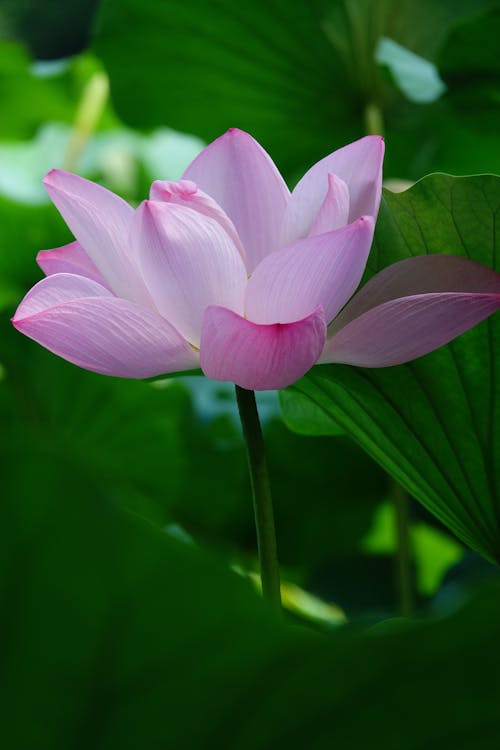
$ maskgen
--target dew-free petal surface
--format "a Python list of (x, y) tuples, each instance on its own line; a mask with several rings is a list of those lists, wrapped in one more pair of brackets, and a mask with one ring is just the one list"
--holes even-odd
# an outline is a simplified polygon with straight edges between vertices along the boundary
[(328, 174), (333, 174), (347, 184), (349, 191), (350, 204), (348, 221), (351, 222), (366, 214), (377, 217), (381, 196), (382, 168), (384, 152), (384, 140), (379, 136), (367, 136), (334, 152), (315, 164), (298, 183), (293, 191), (285, 214), (282, 235), (282, 243), (288, 243), (308, 235), (322, 205), (328, 190)]
[(343, 180), (331, 173), (327, 176), (328, 184), (327, 193), (313, 223), (309, 234), (312, 236), (334, 230), (348, 224), (350, 205), (349, 189), (347, 185)]
[(242, 258), (229, 236), (217, 221), (189, 208), (173, 203), (146, 201), (138, 209), (132, 229), (131, 240), (140, 258), (142, 272), (159, 312), (168, 320), (195, 346), (199, 343), (204, 309), (210, 305), (219, 304), (239, 312), (243, 312), (244, 291), (247, 283), (247, 274)]
[(60, 273), (51, 275), (41, 280), (31, 288), (20, 303), (13, 317), (13, 321), (34, 315), (47, 309), (73, 300), (88, 297), (114, 297), (113, 293), (107, 288), (87, 277), (68, 273)]
[(185, 171), (183, 178), (193, 181), (219, 204), (232, 220), (244, 245), (248, 259), (248, 269), (251, 273), (260, 260), (269, 253), (279, 248), (282, 221), (290, 193), (274, 162), (261, 146), (248, 134), (233, 128), (205, 148)]
[(303, 320), (287, 324), (258, 325), (225, 308), (214, 306), (207, 309), (204, 317), (200, 353), (201, 366), (206, 376), (216, 380), (233, 382), (246, 389), (263, 390), (279, 389), (291, 384), (307, 372), (317, 359), (325, 342), (326, 326), (323, 310), (319, 307)]
[(371, 278), (356, 294), (336, 319), (330, 329), (330, 333), (338, 331), (349, 322), (371, 308), (393, 299), (428, 293), (452, 292), (489, 293), (500, 293), (500, 275), (494, 270), (482, 264), (461, 256), (441, 254), (433, 254), (411, 257), (392, 264)]
[(158, 180), (153, 182), (150, 191), (150, 199), (160, 201), (179, 204), (192, 209), (217, 221), (229, 235), (238, 249), (246, 265), (247, 263), (246, 254), (233, 222), (211, 196), (199, 189), (195, 183), (189, 180), (181, 180), (176, 182)]
[(49, 195), (77, 240), (96, 266), (114, 292), (123, 298), (149, 305), (151, 301), (138, 270), (137, 261), (128, 242), (128, 232), (135, 212), (125, 201), (110, 191), (97, 184), (73, 174), (59, 170), (51, 170), (44, 179), (44, 184)]
[(363, 274), (373, 238), (374, 221), (371, 216), (361, 218), (352, 224), (329, 233), (307, 238), (270, 255), (262, 261), (248, 282), (245, 304), (245, 311), (249, 320), (260, 324), (287, 323), (302, 319), (319, 305), (323, 306), (326, 322), (330, 321), (355, 291)]
[(129, 301), (115, 297), (109, 291), (90, 279), (69, 274), (57, 274), (41, 280), (26, 296), (19, 306), (12, 321), (16, 328), (52, 352), (83, 368), (103, 374), (129, 378), (145, 378), (169, 372), (198, 367), (198, 355), (172, 326), (155, 312)]
[(418, 295), (391, 300), (368, 310), (341, 328), (327, 343), (319, 362), (337, 362), (367, 367), (385, 367), (404, 363), (424, 355), (447, 343), (465, 331), (477, 324), (500, 308), (500, 294), (445, 292)]
[(79, 243), (76, 241), (63, 246), (49, 250), (44, 250), (39, 252), (36, 257), (36, 261), (47, 277), (57, 273), (67, 273), (85, 276), (96, 281), (102, 285), (107, 287), (107, 282)]

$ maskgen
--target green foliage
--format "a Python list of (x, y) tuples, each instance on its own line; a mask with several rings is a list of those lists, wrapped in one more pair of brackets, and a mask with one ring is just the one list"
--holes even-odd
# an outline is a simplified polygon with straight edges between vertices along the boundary
[[(207, 5), (201, 0), (188, 4), (175, 0), (165, 3), (155, 0), (145, 8), (130, 0), (106, 4), (102, 13), (96, 48), (110, 75), (113, 100), (120, 116), (133, 126), (151, 128), (163, 123), (211, 141), (232, 124), (246, 128), (270, 150), (286, 169), (292, 170), (312, 156), (318, 157), (331, 148), (331, 126), (325, 129), (325, 121), (336, 123), (337, 138), (347, 137), (343, 129), (351, 99), (339, 65), (324, 34), (318, 34), (319, 17), (317, 4), (288, 3), (283, 0), (236, 5), (228, 2)], [(330, 80), (338, 81), (339, 91), (331, 95)]]
[[(495, 353), (499, 340), (500, 322), (497, 316), (486, 321), (447, 346), (425, 357), (403, 366), (373, 370), (336, 365), (317, 367), (291, 389), (310, 399), (348, 433), (399, 482), (462, 540), (491, 560), (500, 561), (500, 504), (496, 468), (499, 459), (498, 384)], [(422, 180), (406, 193), (394, 194), (385, 190), (367, 276), (398, 260), (422, 253), (452, 253), (466, 256), (498, 269), (495, 225), (500, 203), (500, 178), (491, 176), (456, 178), (434, 174)]]
[[(459, 562), (463, 556), (464, 548), (455, 540), (441, 530), (433, 527), (426, 523), (414, 521), (410, 523), (409, 532), (411, 555), (414, 562), (416, 583), (419, 593), (425, 596), (433, 596), (440, 590), (446, 573), (451, 567)], [(373, 554), (396, 554), (398, 542), (397, 538), (394, 502), (386, 502), (379, 506), (372, 527), (362, 543), (362, 549)]]
[(0, 224), (2, 228), (2, 235), (0, 239), (0, 309), (4, 309), (20, 300), (29, 287), (43, 276), (35, 262), (36, 250), (47, 249), (69, 242), (72, 238), (65, 224), (51, 206), (43, 206), (39, 207), (25, 206), (0, 198)]
[(9, 35), (22, 40), (36, 59), (58, 59), (70, 56), (82, 51), (89, 43), (92, 22), (100, 0), (73, 0), (69, 3), (64, 0), (44, 0), (43, 4), (36, 0), (0, 0), (0, 20)]
[(285, 423), (290, 429), (298, 434), (305, 435), (338, 435), (343, 434), (344, 430), (332, 419), (330, 415), (325, 415), (323, 410), (307, 397), (302, 396), (298, 391), (292, 391), (288, 389), (279, 392), (279, 397), (282, 414)]
[(365, 633), (345, 628), (322, 636), (273, 620), (248, 584), (193, 547), (174, 540), (111, 506), (102, 493), (92, 491), (82, 480), (75, 483), (64, 514), (53, 501), (60, 478), (37, 465), (37, 476), (55, 494), (24, 493), (5, 504), (0, 535), (1, 561), (3, 681), (6, 688), (2, 701), (2, 740), (12, 750), (28, 747), (118, 749), (155, 748), (230, 748), (236, 750), (300, 746), (320, 750), (330, 747), (421, 748), (494, 749), (498, 734), (498, 633), (500, 618), (498, 586), (476, 598), (464, 610), (444, 619), (418, 624), (398, 623)]
[[(76, 483), (93, 495), (103, 496), (160, 527), (166, 524), (179, 524), (199, 541), (218, 550), (224, 556), (255, 569), (255, 540), (245, 456), (239, 429), (233, 421), (220, 417), (200, 421), (183, 386), (172, 382), (164, 386), (102, 378), (69, 365), (20, 336), (11, 327), (6, 314), (0, 329), (0, 361), (4, 380), (0, 384), (0, 410), (3, 426), (0, 448), (5, 498), (41, 493), (41, 506), (47, 496), (53, 496), (55, 514), (70, 511)], [(371, 523), (372, 515), (384, 492), (380, 469), (368, 461), (366, 485), (348, 487), (347, 474), (339, 496), (334, 497), (328, 473), (337, 452), (328, 441), (289, 440), (282, 426), (270, 424), (266, 433), (281, 529), (282, 559), (289, 566), (292, 579), (302, 584), (311, 577), (317, 566), (356, 548)], [(8, 313), (42, 274), (35, 262), (35, 251), (62, 244), (72, 237), (51, 205), (34, 207), (1, 200), (2, 235), (0, 239), (0, 287), (2, 308)], [(341, 449), (350, 466), (367, 460), (358, 448)], [(304, 497), (308, 497), (308, 523), (303, 523)], [(295, 457), (290, 467), (290, 450)]]
[[(23, 338), (4, 320), (0, 349), (3, 379), (0, 383), (0, 409), (4, 430), (0, 443), (0, 456), (4, 464), (3, 485), (8, 495), (32, 494), (38, 486), (43, 496), (55, 492), (36, 476), (40, 465), (57, 476), (59, 512), (66, 512), (76, 481), (161, 528), (173, 522), (189, 533), (196, 541), (210, 547), (229, 560), (236, 560), (251, 568), (255, 568), (255, 537), (244, 447), (237, 422), (222, 416), (201, 421), (184, 386), (174, 380), (156, 384), (107, 378), (78, 369)], [(265, 431), (279, 532), (281, 561), (299, 584), (309, 580), (320, 566), (355, 552), (371, 525), (374, 512), (387, 493), (385, 475), (358, 447), (344, 438), (310, 440), (289, 434), (277, 419), (268, 422)], [(27, 455), (32, 468), (28, 473), (22, 471)]]
[(483, 128), (489, 128), (491, 133), (498, 132), (499, 122), (498, 114), (500, 99), (500, 63), (497, 46), (500, 33), (500, 4), (479, 16), (456, 25), (440, 53), (440, 68), (449, 85), (453, 104), (458, 115), (473, 124), (483, 121)]
[[(387, 477), (374, 462), (347, 438), (340, 436), (329, 439), (307, 439), (289, 434), (278, 422), (269, 425), (265, 435), (273, 487), (273, 497), (276, 510), (281, 561), (286, 565), (304, 567), (304, 561), (309, 562), (306, 569), (309, 575), (320, 566), (352, 555), (359, 546), (362, 537), (371, 525), (374, 511), (387, 494)], [(335, 589), (332, 581), (331, 596)]]
[[(339, 366), (319, 368), (279, 397), (287, 425), (301, 434), (290, 434), (274, 413), (264, 423), (288, 613), (283, 622), (273, 619), (254, 589), (256, 550), (244, 445), (231, 411), (212, 397), (210, 413), (199, 406), (202, 379), (136, 382), (106, 378), (76, 369), (19, 335), (7, 320), (21, 296), (41, 277), (34, 254), (71, 239), (53, 207), (22, 205), (0, 199), (0, 460), (2, 476), (0, 542), (2, 745), (11, 750), (214, 748), (343, 748), (495, 750), (498, 744), (499, 585), (477, 593), (460, 611), (457, 606), (466, 584), (477, 589), (477, 556), (460, 561), (462, 547), (442, 530), (415, 516), (411, 534), (419, 603), (442, 615), (417, 621), (390, 620), (368, 630), (364, 623), (395, 612), (394, 557), (396, 543), (386, 470), (465, 542), (491, 560), (500, 561), (498, 475), (498, 381), (494, 353), (498, 348), (499, 322), (493, 318), (441, 350), (407, 366), (374, 371)], [(432, 168), (454, 172), (500, 171), (498, 140), (498, 3), (488, 0), (254, 0), (250, 3), (161, 0), (103, 0), (92, 52), (55, 66), (33, 66), (32, 58), (54, 59), (77, 52), (88, 43), (98, 1), (0, 0), (0, 138), (9, 158), (2, 162), (2, 189), (9, 185), (10, 172), (47, 159), (45, 132), (59, 133), (55, 166), (62, 166), (87, 84), (103, 64), (110, 77), (112, 99), (122, 123), (105, 103), (72, 168), (104, 182), (133, 201), (144, 198), (150, 178), (173, 177), (198, 141), (182, 141), (168, 129), (151, 135), (150, 128), (169, 126), (209, 140), (233, 125), (248, 129), (268, 150), (292, 183), (314, 161), (364, 133), (377, 115), (387, 141), (386, 176), (417, 178)], [(400, 196), (385, 192), (367, 276), (410, 254), (452, 251), (495, 266), (495, 216), (500, 206), (500, 178), (433, 175)], [(428, 105), (407, 101), (401, 92), (409, 82), (393, 59), (393, 79), (375, 61), (378, 39), (385, 36), (439, 68), (448, 92)], [(338, 627), (344, 616), (337, 604), (360, 623)], [(424, 94), (433, 81), (424, 65)], [(233, 404), (232, 391), (221, 389), (221, 398)], [(443, 618), (443, 606), (450, 601), (456, 610)]]
[(48, 119), (65, 121), (72, 116), (72, 108), (71, 99), (68, 95), (66, 78), (63, 74), (54, 79), (36, 78), (30, 70), (30, 60), (23, 48), (13, 42), (0, 41), (0, 99), (2, 103), (2, 116), (0, 120), (0, 138), (19, 139), (33, 136), (38, 126)]
[(164, 124), (211, 140), (233, 125), (250, 131), (269, 151), (282, 170), (293, 182), (309, 165), (334, 149), (364, 134), (368, 107), (375, 106), (383, 115), (377, 130), (385, 126), (388, 148), (386, 176), (417, 178), (429, 170), (477, 171), (500, 168), (500, 159), (491, 148), (477, 146), (477, 132), (484, 131), (480, 119), (473, 130), (467, 125), (454, 136), (459, 145), (450, 152), (448, 131), (456, 126), (447, 101), (424, 106), (405, 101), (398, 89), (384, 81), (375, 58), (376, 43), (383, 35), (433, 63), (453, 24), (492, 4), (484, 0), (429, 0), (419, 3), (407, 0), (316, 0), (310, 3), (260, 0), (245, 5), (223, 0), (216, 3), (152, 0), (145, 7), (132, 0), (106, 0), (99, 18), (95, 48), (110, 76), (112, 99), (120, 116), (133, 127), (150, 128)]

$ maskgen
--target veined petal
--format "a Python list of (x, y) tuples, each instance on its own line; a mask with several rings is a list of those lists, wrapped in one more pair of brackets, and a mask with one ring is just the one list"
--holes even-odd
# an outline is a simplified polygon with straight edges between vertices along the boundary
[(328, 187), (326, 195), (313, 223), (309, 234), (312, 236), (325, 233), (344, 226), (348, 224), (350, 201), (349, 190), (347, 184), (341, 179), (332, 173), (328, 173)]
[(280, 233), (283, 217), (290, 193), (274, 163), (261, 146), (248, 134), (233, 128), (205, 148), (185, 171), (183, 178), (192, 180), (218, 203), (233, 222), (245, 248), (248, 260), (248, 269), (251, 273), (261, 259), (280, 246)]
[(348, 222), (352, 222), (363, 215), (377, 216), (381, 197), (382, 167), (384, 151), (384, 140), (378, 136), (367, 136), (334, 152), (314, 165), (298, 183), (293, 191), (285, 214), (282, 232), (282, 244), (292, 242), (309, 234), (327, 193), (328, 187), (328, 174), (331, 173), (348, 185), (350, 200)]
[(354, 296), (329, 328), (329, 334), (334, 333), (365, 312), (381, 304), (398, 298), (430, 293), (459, 292), (499, 294), (500, 274), (488, 267), (464, 257), (444, 254), (432, 254), (411, 257), (395, 263), (384, 269), (369, 280)]
[(219, 304), (241, 313), (243, 312), (244, 291), (247, 283), (247, 273), (241, 257), (230, 237), (217, 221), (189, 208), (173, 203), (145, 201), (138, 210), (132, 227), (131, 242), (137, 249), (144, 278), (159, 311), (168, 320), (194, 345), (198, 345), (201, 332), (203, 313), (208, 305)]
[(28, 292), (20, 303), (13, 318), (13, 322), (30, 317), (46, 310), (76, 299), (87, 297), (115, 297), (111, 291), (88, 277), (67, 273), (60, 273), (49, 276), (35, 284)]
[(286, 387), (304, 375), (316, 361), (325, 342), (326, 328), (323, 310), (319, 307), (302, 320), (287, 324), (258, 325), (222, 307), (212, 306), (205, 311), (201, 341), (200, 360), (202, 369), (207, 377), (217, 380), (233, 382), (246, 389), (268, 390)]
[(341, 362), (370, 367), (381, 367), (399, 364), (419, 357), (447, 343), (500, 308), (500, 274), (480, 264), (461, 257), (442, 255), (431, 255), (411, 258), (392, 265), (371, 279), (350, 302), (335, 321), (331, 329), (333, 336), (328, 340), (320, 361), (325, 362)]
[(323, 308), (326, 321), (332, 320), (356, 289), (362, 277), (371, 246), (374, 228), (374, 219), (369, 215), (349, 225), (328, 233), (301, 240), (268, 256), (257, 268), (248, 283), (245, 301), (245, 312), (250, 321), (261, 324), (269, 324), (273, 322), (288, 323), (302, 319), (319, 305)]
[(138, 270), (137, 259), (133, 256), (128, 243), (128, 233), (134, 214), (133, 208), (116, 195), (99, 185), (73, 174), (59, 170), (52, 170), (45, 177), (44, 184), (51, 198), (75, 237), (103, 276), (111, 288), (118, 296), (149, 305), (151, 301)]
[(46, 277), (30, 290), (19, 306), (12, 321), (17, 329), (52, 352), (85, 369), (108, 375), (130, 378), (144, 378), (175, 371), (190, 369), (198, 366), (198, 355), (172, 326), (155, 312), (129, 301), (115, 297), (106, 289), (88, 278), (63, 273)]
[(108, 286), (107, 282), (89, 257), (78, 242), (73, 242), (63, 246), (49, 250), (39, 251), (36, 257), (36, 261), (47, 277), (57, 273), (66, 273), (84, 276), (93, 280), (106, 287)]
[(189, 180), (181, 180), (177, 182), (156, 180), (152, 185), (150, 192), (150, 199), (160, 201), (179, 204), (192, 209), (217, 221), (231, 238), (240, 253), (246, 266), (247, 264), (246, 253), (233, 223), (215, 200), (198, 188), (196, 184)]
[(448, 292), (440, 294), (426, 294), (400, 298), (385, 303), (368, 311), (345, 326), (328, 341), (320, 361), (344, 363), (373, 368), (390, 366), (404, 363), (422, 356), (447, 343), (500, 308), (500, 295), (487, 294), (453, 293)]

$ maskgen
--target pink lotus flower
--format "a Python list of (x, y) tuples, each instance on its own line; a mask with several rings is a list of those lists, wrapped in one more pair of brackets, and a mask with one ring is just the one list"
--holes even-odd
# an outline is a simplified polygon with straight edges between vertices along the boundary
[(272, 389), (286, 387), (307, 372), (315, 362), (340, 362), (372, 367), (384, 367), (408, 361), (441, 346), (494, 312), (500, 305), (499, 274), (470, 260), (444, 255), (415, 257), (395, 264), (378, 274), (350, 300), (363, 275), (372, 240), (381, 194), (383, 140), (372, 135), (340, 149), (310, 168), (291, 194), (271, 159), (254, 139), (234, 128), (207, 147), (189, 166), (180, 182), (154, 182), (150, 198), (135, 210), (111, 192), (78, 176), (53, 169), (45, 178), (46, 188), (77, 240), (65, 247), (38, 253), (37, 262), (48, 276), (33, 287), (20, 304), (12, 321), (16, 328), (54, 353), (86, 369), (114, 376), (142, 378), (200, 367), (209, 378), (233, 382), (247, 389)]

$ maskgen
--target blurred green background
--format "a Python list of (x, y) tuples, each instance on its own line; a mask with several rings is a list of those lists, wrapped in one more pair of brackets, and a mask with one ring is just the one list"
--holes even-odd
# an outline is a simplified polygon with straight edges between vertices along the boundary
[[(248, 130), (268, 149), (291, 186), (315, 160), (370, 131), (386, 137), (386, 180), (410, 183), (436, 170), (455, 175), (500, 172), (499, 4), (480, 0), (337, 0), (248, 2), (156, 0), (0, 1), (0, 373), (2, 512), (0, 559), (3, 722), (7, 748), (243, 748), (360, 746), (420, 748), (496, 747), (498, 688), (494, 680), (500, 615), (497, 568), (469, 549), (418, 503), (404, 495), (409, 521), (411, 602), (401, 600), (396, 523), (400, 486), (383, 470), (390, 468), (355, 430), (328, 403), (311, 414), (314, 379), (290, 392), (260, 394), (287, 607), (287, 625), (272, 620), (251, 583), (257, 562), (246, 461), (232, 388), (200, 377), (174, 378), (153, 383), (111, 379), (78, 370), (19, 335), (8, 323), (18, 301), (42, 275), (35, 262), (36, 251), (62, 245), (72, 237), (40, 186), (45, 171), (58, 166), (97, 180), (137, 205), (154, 179), (176, 179), (204, 144), (233, 125)], [(391, 262), (391, 236), (382, 215), (373, 264)], [(499, 546), (496, 525), (489, 534), (472, 533), (472, 546), (494, 559)], [(372, 625), (412, 610), (414, 622)], [(383, 210), (404, 213), (406, 204), (388, 196)], [(463, 355), (469, 362), (484, 339), (469, 339)], [(497, 200), (498, 182), (479, 188)], [(437, 252), (429, 238), (420, 251)], [(336, 377), (354, 378), (346, 367)], [(445, 360), (434, 359), (434, 376)]]

